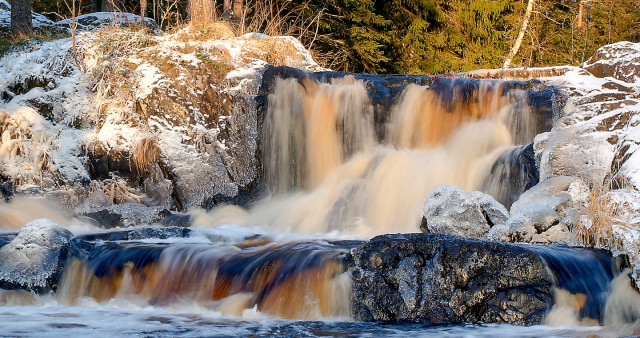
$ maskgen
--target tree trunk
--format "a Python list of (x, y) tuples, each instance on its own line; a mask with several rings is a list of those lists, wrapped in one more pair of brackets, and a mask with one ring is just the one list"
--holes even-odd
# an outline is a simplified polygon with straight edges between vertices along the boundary
[(244, 0), (233, 0), (233, 10), (232, 21), (236, 26), (238, 35), (239, 34), (240, 35), (244, 34)]
[(11, 30), (13, 34), (28, 34), (32, 32), (32, 19), (31, 4), (31, 0), (13, 0), (11, 3)]
[(222, 15), (224, 19), (228, 19), (230, 18), (231, 10), (231, 0), (224, 0), (223, 5), (223, 13)]
[(146, 18), (147, 8), (147, 0), (141, 0), (140, 3), (140, 10), (141, 22), (143, 25), (144, 21), (145, 16)]
[(244, 0), (233, 0), (233, 18), (237, 20), (241, 19), (241, 18), (243, 15)]
[(104, 0), (103, 2), (102, 11), (107, 12), (123, 11), (124, 7), (123, 5), (125, 1), (121, 0)]
[(100, 0), (91, 0), (90, 3), (90, 11), (93, 12), (97, 12), (101, 10), (100, 5)]
[(513, 59), (516, 55), (519, 50), (530, 20), (531, 15), (532, 13), (535, 0), (529, 0), (522, 26), (515, 43), (508, 56), (504, 63), (503, 68), (509, 68)]
[(214, 5), (213, 0), (191, 0), (189, 7), (189, 13), (192, 24), (203, 25), (210, 25), (213, 21)]

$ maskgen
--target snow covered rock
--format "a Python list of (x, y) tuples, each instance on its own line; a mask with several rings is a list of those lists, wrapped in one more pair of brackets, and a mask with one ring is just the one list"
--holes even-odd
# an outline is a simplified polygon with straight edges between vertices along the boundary
[(611, 174), (614, 179), (622, 183), (629, 182), (635, 189), (640, 189), (640, 152), (636, 151), (640, 148), (640, 119), (636, 114), (630, 122), (630, 130), (618, 141), (611, 168)]
[[(97, 30), (102, 28), (115, 27), (123, 27), (143, 22), (144, 25), (155, 32), (159, 32), (160, 28), (154, 20), (150, 18), (144, 18), (144, 23), (140, 16), (131, 13), (115, 12), (95, 12), (78, 16), (76, 19), (78, 26), (78, 31), (88, 31)], [(68, 28), (71, 22), (71, 19), (67, 19), (55, 23), (54, 25), (61, 28)]]
[(574, 177), (559, 176), (545, 180), (526, 192), (512, 205), (509, 217), (505, 225), (491, 229), (488, 238), (495, 240), (514, 242), (545, 243), (567, 242), (572, 238), (568, 226), (577, 223), (578, 210), (585, 207), (589, 197), (589, 189), (581, 180)]
[(469, 193), (456, 186), (448, 185), (442, 185), (434, 188), (429, 195), (424, 206), (424, 215), (420, 230), (426, 233), (441, 233), (473, 238), (484, 238), (493, 226), (505, 223), (508, 213), (505, 207), (500, 204), (492, 197), (480, 192)]
[(51, 221), (46, 219), (39, 219), (25, 225), (10, 243), (0, 248), (0, 288), (7, 289), (24, 289), (39, 292), (46, 292), (56, 288), (63, 271), (69, 253), (73, 251), (71, 243), (73, 236), (70, 232)]
[(612, 77), (622, 81), (633, 83), (640, 81), (640, 44), (623, 41), (601, 47), (596, 51), (594, 55), (585, 62), (581, 67), (598, 77)]

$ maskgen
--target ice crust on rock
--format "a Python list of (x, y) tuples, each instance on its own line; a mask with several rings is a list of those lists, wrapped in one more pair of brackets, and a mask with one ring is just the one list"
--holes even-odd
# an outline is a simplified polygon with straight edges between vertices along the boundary
[(71, 232), (63, 228), (59, 225), (47, 219), (38, 219), (24, 226), (10, 243), (0, 248), (0, 288), (22, 288), (37, 291), (46, 291), (52, 288), (60, 277), (73, 236)]
[(493, 228), (488, 235), (488, 239), (512, 242), (547, 243), (569, 242), (572, 238), (568, 226), (577, 223), (578, 210), (585, 207), (589, 197), (590, 190), (583, 181), (575, 177), (557, 176), (545, 180), (526, 192), (512, 205), (509, 218), (504, 226)]
[(492, 226), (503, 224), (507, 219), (508, 214), (506, 208), (499, 203), (492, 197), (481, 192), (469, 193), (456, 186), (450, 185), (439, 185), (432, 190), (424, 205), (424, 215), (421, 230), (426, 233), (441, 233), (473, 238), (485, 238)]

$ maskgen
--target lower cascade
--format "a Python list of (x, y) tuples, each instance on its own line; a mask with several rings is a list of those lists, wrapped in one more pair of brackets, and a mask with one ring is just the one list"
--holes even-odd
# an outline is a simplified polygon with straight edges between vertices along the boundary
[[(0, 238), (0, 288), (0, 304), (6, 306), (48, 304), (52, 302), (68, 306), (94, 306), (98, 304), (138, 308), (154, 307), (168, 309), (210, 311), (233, 317), (245, 317), (256, 311), (271, 316), (298, 320), (343, 319), (362, 321), (406, 321), (435, 324), (478, 322), (533, 325), (542, 323), (596, 325), (631, 322), (640, 319), (639, 296), (631, 284), (623, 257), (614, 258), (604, 251), (564, 247), (498, 243), (440, 234), (403, 234), (378, 236), (369, 241), (351, 240), (274, 240), (267, 236), (254, 235), (234, 241), (218, 233), (174, 227), (141, 229), (74, 236), (51, 221), (40, 220), (29, 224), (16, 235), (5, 235)], [(21, 259), (27, 253), (29, 261)], [(35, 265), (39, 270), (29, 271)]]

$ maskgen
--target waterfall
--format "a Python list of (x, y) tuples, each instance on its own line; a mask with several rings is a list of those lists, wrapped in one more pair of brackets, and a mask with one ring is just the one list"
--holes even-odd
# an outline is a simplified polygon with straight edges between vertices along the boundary
[(363, 81), (357, 81), (352, 77), (332, 80), (330, 84), (321, 84), (307, 78), (301, 84), (295, 79), (277, 80), (273, 92), (269, 97), (268, 108), (263, 136), (264, 142), (264, 160), (267, 181), (273, 192), (291, 192), (297, 188), (315, 188), (329, 172), (339, 166), (346, 159), (358, 152), (371, 148), (374, 142), (374, 136), (372, 120), (373, 109), (369, 101), (368, 94)]
[[(486, 178), (497, 158), (514, 145), (532, 142), (533, 135), (526, 91), (506, 87), (502, 82), (441, 78), (428, 87), (409, 84), (391, 107), (384, 139), (376, 139), (373, 118), (374, 108), (368, 94), (366, 82), (348, 76), (322, 84), (313, 79), (276, 79), (269, 97), (263, 132), (265, 176), (271, 195), (252, 206), (248, 213), (231, 220), (237, 224), (266, 226), (276, 230), (312, 233), (336, 231), (364, 236), (393, 232), (415, 232), (418, 228), (424, 199), (432, 188), (441, 184), (454, 184), (468, 190), (484, 190), (499, 196), (501, 181), (487, 185)], [(213, 214), (204, 224), (218, 224)], [(214, 214), (225, 213), (219, 207)]]

